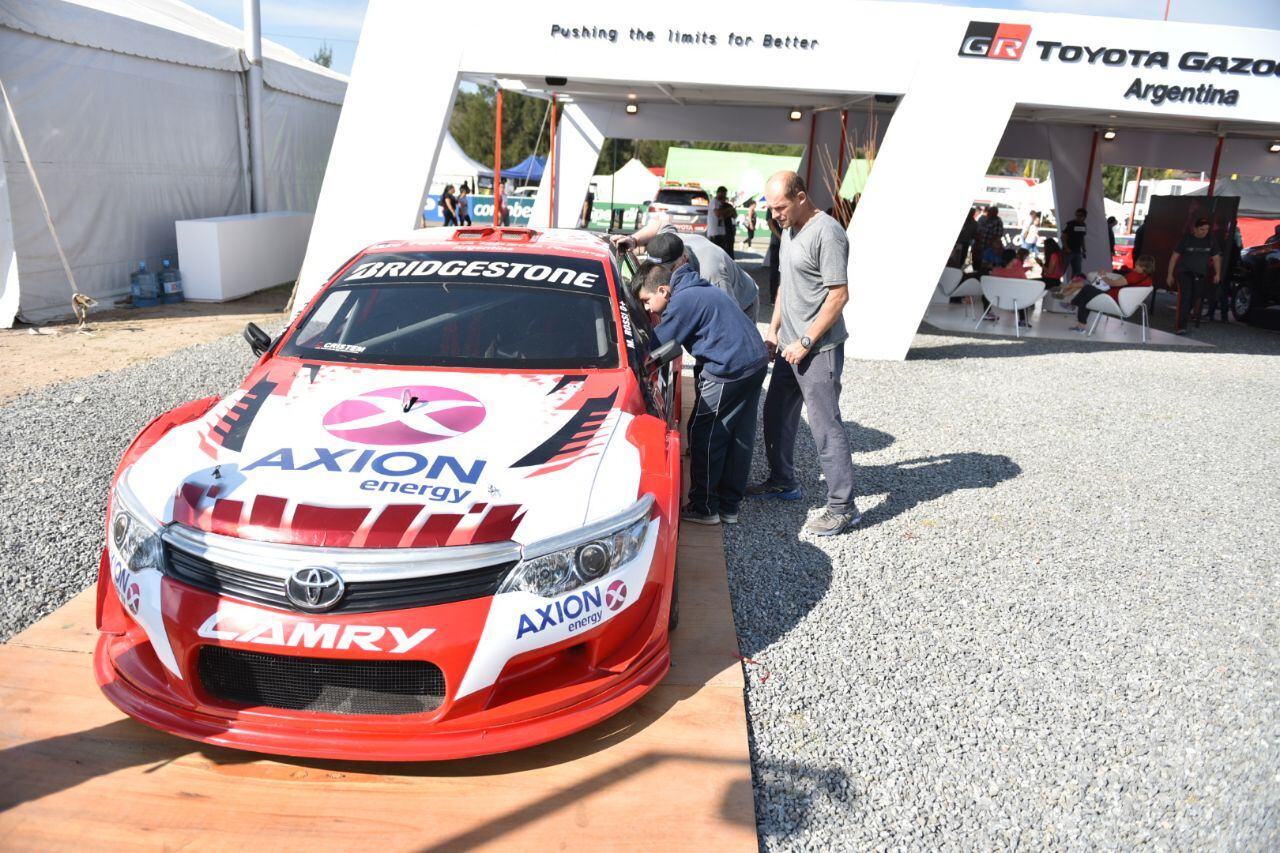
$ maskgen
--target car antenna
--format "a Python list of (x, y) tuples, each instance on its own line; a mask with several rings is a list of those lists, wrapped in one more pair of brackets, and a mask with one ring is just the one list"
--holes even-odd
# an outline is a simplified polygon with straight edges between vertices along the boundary
[(419, 398), (416, 396), (411, 395), (409, 389), (405, 389), (402, 395), (402, 402), (403, 412), (408, 413)]

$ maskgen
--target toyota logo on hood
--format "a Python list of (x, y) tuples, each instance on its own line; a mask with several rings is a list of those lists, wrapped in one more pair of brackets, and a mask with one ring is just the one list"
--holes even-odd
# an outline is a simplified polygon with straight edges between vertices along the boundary
[(438, 441), (462, 435), (479, 426), (486, 414), (485, 406), (470, 394), (454, 389), (436, 386), (397, 386), (369, 392), (337, 404), (323, 418), (323, 427), (335, 437), (352, 442), (375, 445), (411, 445)]
[(309, 612), (322, 612), (332, 609), (340, 600), (344, 591), (344, 584), (341, 577), (336, 571), (323, 567), (309, 566), (294, 571), (286, 581), (285, 590), (287, 598), (298, 609)]

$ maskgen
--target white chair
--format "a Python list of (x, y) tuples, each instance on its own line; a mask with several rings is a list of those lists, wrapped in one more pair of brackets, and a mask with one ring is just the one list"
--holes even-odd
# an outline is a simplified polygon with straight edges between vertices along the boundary
[(1102, 316), (1115, 317), (1124, 321), (1140, 310), (1141, 314), (1142, 340), (1145, 344), (1148, 340), (1148, 322), (1146, 301), (1154, 291), (1154, 286), (1130, 286), (1098, 294), (1085, 305), (1086, 309), (1095, 313), (1088, 330), (1088, 335), (1092, 336)]
[(1020, 337), (1020, 332), (1017, 311), (1032, 308), (1045, 292), (1045, 287), (1042, 281), (989, 276), (981, 277), (981, 292), (990, 303), (976, 324), (975, 329), (979, 327), (992, 308), (1012, 311), (1016, 337)]
[(963, 271), (948, 266), (943, 271), (938, 284), (938, 291), (946, 298), (966, 298), (966, 316), (972, 316), (972, 298), (982, 294), (978, 278), (963, 279)]

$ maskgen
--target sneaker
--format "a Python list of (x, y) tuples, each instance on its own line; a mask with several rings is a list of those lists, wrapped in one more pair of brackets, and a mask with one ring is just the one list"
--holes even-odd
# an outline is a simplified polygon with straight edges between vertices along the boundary
[(833, 512), (825, 508), (822, 513), (809, 520), (805, 527), (805, 531), (819, 536), (833, 536), (844, 532), (855, 525), (861, 520), (862, 516), (854, 513), (845, 514)]
[(746, 491), (747, 496), (752, 497), (765, 496), (789, 501), (801, 499), (803, 492), (798, 486), (784, 486), (767, 480), (760, 483), (749, 485)]
[(737, 524), (739, 519), (739, 514), (736, 510), (731, 512), (727, 511), (722, 511), (719, 513), (720, 519), (724, 524)]
[(711, 526), (719, 524), (721, 521), (719, 514), (715, 513), (706, 514), (698, 512), (691, 507), (686, 506), (681, 509), (681, 519), (696, 524)]

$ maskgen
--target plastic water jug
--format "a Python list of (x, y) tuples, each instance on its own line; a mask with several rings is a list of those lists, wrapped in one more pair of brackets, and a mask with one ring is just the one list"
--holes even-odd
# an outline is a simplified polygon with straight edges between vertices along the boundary
[(162, 263), (163, 267), (159, 280), (161, 301), (166, 304), (180, 303), (184, 301), (181, 273), (177, 269), (172, 267), (169, 259), (164, 259)]
[(139, 262), (138, 270), (130, 276), (130, 287), (132, 300), (134, 307), (152, 307), (159, 304), (158, 282), (154, 273), (148, 271), (145, 260)]

